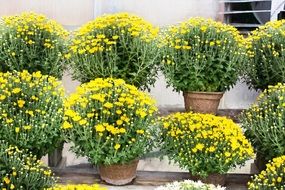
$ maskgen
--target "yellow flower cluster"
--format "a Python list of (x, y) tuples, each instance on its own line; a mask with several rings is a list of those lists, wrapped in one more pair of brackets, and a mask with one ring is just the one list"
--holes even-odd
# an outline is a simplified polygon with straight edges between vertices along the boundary
[(246, 130), (246, 135), (252, 142), (255, 146), (256, 150), (264, 156), (268, 160), (281, 155), (285, 154), (283, 147), (285, 146), (285, 128), (284, 124), (285, 116), (285, 84), (279, 83), (274, 86), (270, 86), (262, 93), (258, 96), (256, 103), (252, 105), (249, 109), (243, 112), (241, 119), (242, 125)]
[[(106, 79), (98, 78), (78, 87), (75, 93), (71, 95), (65, 103), (65, 121), (62, 127), (67, 132), (68, 136), (76, 146), (87, 146), (82, 143), (83, 139), (88, 145), (92, 141), (98, 149), (108, 149), (107, 153), (118, 155), (120, 151), (125, 151), (138, 143), (140, 146), (144, 145), (143, 140), (149, 138), (149, 125), (151, 124), (157, 109), (155, 105), (155, 101), (147, 94), (138, 90), (136, 87), (125, 83), (125, 81), (121, 79), (106, 78)], [(105, 161), (106, 155), (103, 156), (99, 162)], [(89, 156), (89, 151), (95, 151), (91, 149), (92, 150), (86, 150), (85, 154)], [(141, 149), (136, 151), (142, 152), (144, 148)], [(102, 142), (104, 146), (100, 147)]]
[[(52, 173), (50, 169), (44, 166), (43, 162), (37, 159), (37, 157), (31, 154), (26, 154), (25, 151), (21, 150), (14, 146), (7, 146), (6, 142), (1, 141), (0, 159), (4, 161), (1, 165), (0, 168), (2, 172), (0, 175), (0, 188), (4, 190), (5, 189), (19, 189), (24, 186), (28, 189), (31, 187), (47, 186), (51, 185), (55, 182), (55, 178)], [(29, 182), (30, 184), (25, 184), (25, 180), (22, 178), (30, 178)], [(39, 185), (34, 184), (32, 183), (38, 183)]]
[(283, 156), (275, 158), (266, 165), (266, 170), (264, 170), (259, 174), (254, 176), (252, 181), (248, 183), (249, 190), (274, 190), (272, 189), (280, 190), (284, 189), (285, 183), (285, 174), (284, 176), (285, 170), (285, 156)]
[[(56, 142), (60, 137), (60, 125), (63, 115), (63, 101), (64, 91), (60, 83), (56, 78), (41, 74), (41, 72), (35, 72), (31, 74), (25, 70), (21, 72), (14, 72), (0, 73), (0, 110), (1, 124), (0, 139), (4, 139), (12, 144), (17, 143), (16, 145), (20, 148), (28, 149), (36, 144), (38, 145), (32, 149), (34, 154), (40, 157), (46, 154), (50, 148), (50, 139), (54, 139)], [(53, 133), (49, 133), (52, 129)]]
[(64, 56), (66, 54), (67, 48), (64, 40), (66, 40), (68, 36), (68, 32), (59, 24), (56, 21), (49, 19), (43, 15), (30, 12), (25, 12), (21, 14), (13, 16), (7, 16), (3, 17), (3, 22), (1, 23), (0, 34), (0, 63), (1, 61), (0, 70), (1, 72), (14, 71), (14, 70), (18, 71), (27, 70), (30, 72), (40, 71), (44, 74), (54, 76), (58, 78), (61, 78), (63, 74), (63, 64), (65, 59)]
[[(223, 91), (228, 90), (231, 86), (235, 84), (238, 78), (238, 71), (239, 67), (246, 55), (246, 51), (244, 50), (245, 42), (243, 37), (235, 27), (208, 19), (197, 17), (188, 20), (177, 25), (171, 26), (160, 35), (160, 43), (159, 45), (164, 52), (162, 59), (162, 71), (166, 77), (167, 83), (173, 87), (177, 91)], [(227, 72), (224, 72), (224, 68), (227, 68)]]
[[(236, 40), (241, 48), (244, 43), (244, 38), (240, 35), (238, 30), (234, 26), (224, 24), (220, 22), (217, 22), (211, 19), (207, 19), (196, 17), (197, 18), (192, 18), (185, 22), (180, 23), (179, 25), (170, 27), (167, 34), (163, 39), (162, 44), (176, 49), (187, 50), (192, 51), (196, 49), (195, 47), (204, 46), (214, 47), (212, 46), (223, 47), (227, 44), (232, 43), (231, 40)], [(193, 39), (189, 40), (189, 33), (195, 32), (192, 30), (196, 30), (196, 34)], [(223, 38), (226, 33), (229, 37), (233, 36), (233, 39), (229, 38)], [(206, 37), (203, 39), (201, 34)]]
[[(9, 27), (15, 29), (17, 32), (16, 38), (20, 38), (26, 42), (26, 44), (31, 45), (35, 43), (36, 43), (33, 39), (42, 37), (43, 36), (39, 36), (42, 32), (43, 31), (65, 38), (68, 36), (68, 32), (60, 25), (55, 21), (49, 19), (43, 15), (34, 13), (32, 12), (27, 12), (19, 15), (3, 17), (4, 24)], [(44, 40), (42, 45), (47, 48), (53, 48), (53, 43), (57, 43), (57, 41), (51, 41), (50, 36), (45, 36), (49, 38), (45, 39)]]
[(112, 50), (116, 44), (121, 42), (123, 38), (139, 38), (147, 42), (149, 42), (157, 36), (158, 32), (158, 28), (154, 28), (152, 25), (141, 18), (127, 13), (116, 13), (118, 14), (106, 15), (98, 18), (88, 23), (80, 28), (80, 30), (75, 33), (75, 38), (70, 48), (72, 53), (85, 54), (93, 54), (97, 52), (108, 51)]
[(45, 189), (48, 190), (107, 190), (107, 189), (96, 184), (94, 185), (78, 184), (80, 185), (73, 185), (69, 184), (71, 185), (59, 185), (51, 188)]
[(161, 119), (162, 125), (161, 129), (163, 141), (162, 150), (165, 150), (167, 155), (182, 167), (187, 169), (194, 175), (206, 176), (210, 173), (222, 173), (227, 172), (230, 168), (242, 163), (253, 156), (253, 149), (243, 134), (241, 128), (231, 120), (226, 118), (215, 116), (209, 114), (187, 113), (175, 113)]

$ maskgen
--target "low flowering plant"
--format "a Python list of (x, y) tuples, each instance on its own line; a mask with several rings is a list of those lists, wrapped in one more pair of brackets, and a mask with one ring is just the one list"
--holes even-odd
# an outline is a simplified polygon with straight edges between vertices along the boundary
[(3, 17), (0, 28), (0, 71), (4, 72), (16, 70), (21, 71), (25, 69), (31, 72), (41, 71), (44, 74), (51, 75), (60, 78), (62, 77), (64, 68), (64, 55), (66, 54), (67, 48), (64, 41), (65, 41), (68, 35), (67, 31), (63, 29), (63, 27), (54, 21), (47, 18), (43, 15), (30, 12), (26, 12), (19, 15)]
[(163, 186), (160, 186), (155, 189), (156, 190), (223, 190), (227, 189), (225, 187), (217, 186), (210, 184), (205, 184), (200, 181), (194, 182), (196, 181), (186, 180), (185, 181), (177, 182), (170, 183)]
[(242, 164), (253, 156), (253, 149), (248, 141), (243, 134), (241, 128), (231, 120), (229, 119), (208, 114), (203, 114), (193, 113), (177, 113), (161, 118), (161, 128), (160, 126), (161, 134), (161, 150), (163, 154), (167, 156), (176, 163), (178, 163), (181, 168), (186, 169), (194, 176), (206, 177), (210, 174), (223, 174), (229, 171), (233, 167)]
[(60, 82), (54, 77), (43, 75), (39, 72), (29, 73), (25, 70), (21, 72), (14, 72), (0, 73), (0, 123), (1, 127), (0, 134), (0, 140), (5, 140), (10, 144), (18, 147), (21, 149), (27, 149), (39, 158), (40, 158), (54, 149), (58, 143), (58, 142), (62, 140), (61, 131), (61, 127), (63, 119), (63, 89)]
[(157, 60), (158, 54), (155, 42), (155, 39), (158, 33), (158, 29), (154, 27), (148, 22), (137, 16), (126, 13), (117, 13), (99, 17), (83, 26), (75, 33), (74, 38), (70, 46), (69, 62), (72, 69), (74, 78), (82, 82), (87, 82), (96, 78), (105, 78), (110, 77), (123, 79), (129, 84), (135, 85), (137, 88), (145, 89), (154, 84), (157, 72), (158, 64)]
[(285, 67), (284, 61), (285, 63), (285, 20), (279, 20), (277, 21), (271, 21), (260, 27), (251, 33), (248, 38), (249, 47), (248, 48), (247, 53), (250, 58), (248, 62), (247, 60), (244, 65), (244, 77), (249, 86), (254, 89), (258, 90), (262, 90), (266, 89), (270, 85), (275, 85), (278, 83), (285, 83), (285, 77), (284, 73)]
[(54, 187), (46, 189), (47, 190), (107, 190), (107, 188), (102, 187), (96, 184), (92, 185), (80, 184), (74, 185), (68, 184), (70, 185), (57, 185)]
[(7, 190), (11, 190), (15, 189), (20, 190), (42, 190), (46, 188), (52, 187), (55, 183), (56, 179), (49, 168), (45, 167), (41, 161), (36, 159), (37, 157), (23, 150), (18, 149), (17, 147), (8, 145), (8, 143), (4, 141), (0, 141), (1, 144), (0, 149), (0, 187), (2, 190), (6, 189)]
[(135, 86), (127, 84), (121, 79), (103, 78), (98, 78), (78, 87), (75, 93), (70, 96), (66, 102), (65, 109), (65, 121), (62, 127), (65, 131), (68, 140), (74, 144), (73, 149), (77, 155), (86, 156), (92, 164), (101, 164), (105, 165), (118, 164), (125, 164), (142, 156), (152, 148), (153, 140), (151, 137), (153, 119), (154, 121), (157, 109), (155, 105), (155, 101), (146, 93), (139, 91)]
[(285, 167), (285, 156), (281, 156), (276, 158), (275, 158), (266, 165), (266, 169), (262, 171), (261, 172), (261, 173), (254, 176), (252, 180), (248, 184), (248, 189), (251, 190), (279, 190), (284, 189), (285, 185), (285, 173), (284, 175)]
[(285, 123), (284, 125), (285, 117), (285, 84), (280, 83), (274, 86), (269, 86), (264, 92), (260, 94), (255, 104), (252, 105), (249, 109), (244, 111), (241, 116), (241, 120), (242, 126), (245, 130), (245, 135), (247, 136), (258, 153), (262, 155), (267, 161), (272, 159), (275, 157), (281, 156), (285, 154)]
[(244, 58), (245, 58), (246, 52), (243, 47), (244, 43), (244, 39), (239, 33), (237, 29), (232, 26), (220, 23), (210, 19), (198, 18), (192, 18), (187, 21), (171, 27), (164, 31), (160, 37), (161, 41), (160, 45), (163, 53), (161, 68), (166, 78), (168, 85), (173, 87), (177, 91), (184, 91), (223, 92), (227, 90), (235, 84), (238, 78), (240, 65)]

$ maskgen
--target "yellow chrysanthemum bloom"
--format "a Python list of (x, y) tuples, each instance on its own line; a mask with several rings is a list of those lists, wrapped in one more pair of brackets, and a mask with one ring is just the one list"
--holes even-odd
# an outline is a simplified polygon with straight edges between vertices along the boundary
[(3, 72), (16, 70), (21, 71), (25, 69), (31, 72), (40, 71), (44, 74), (46, 74), (61, 78), (63, 74), (64, 55), (66, 54), (66, 50), (65, 41), (68, 35), (68, 33), (63, 27), (53, 20), (49, 19), (43, 15), (30, 12), (26, 12), (19, 15), (3, 17), (2, 25), (0, 31), (0, 60), (1, 62), (0, 71)]
[(59, 185), (52, 188), (45, 189), (48, 190), (107, 190), (106, 188), (102, 187), (97, 184), (91, 185), (81, 184), (73, 185), (69, 184), (71, 185)]
[[(1, 163), (0, 167), (1, 171), (0, 178), (0, 189), (4, 190), (5, 189), (21, 189), (23, 186), (27, 189), (42, 189), (53, 186), (56, 181), (54, 176), (49, 168), (43, 165), (43, 163), (35, 156), (25, 150), (22, 150), (15, 146), (11, 146), (5, 141), (0, 140), (0, 157)], [(25, 178), (27, 180), (22, 180)]]
[(231, 88), (236, 82), (239, 76), (238, 70), (246, 57), (245, 44), (245, 40), (239, 33), (237, 29), (232, 26), (221, 23), (210, 19), (196, 17), (167, 28), (159, 37), (160, 41), (159, 45), (163, 53), (163, 57), (161, 59), (161, 67), (168, 84), (173, 87), (176, 91), (199, 91), (222, 92)]
[(269, 22), (253, 31), (251, 33), (247, 39), (247, 53), (250, 58), (247, 63), (249, 64), (244, 64), (245, 76), (246, 82), (253, 88), (257, 90), (262, 90), (266, 89), (270, 85), (275, 85), (278, 83), (285, 83), (285, 78), (283, 72), (279, 72), (285, 69), (284, 65), (285, 57), (285, 49), (284, 45), (285, 41), (285, 20), (278, 20)]
[(284, 176), (285, 168), (285, 156), (283, 156), (275, 158), (266, 165), (266, 169), (261, 172), (261, 173), (254, 176), (252, 180), (248, 184), (249, 190), (261, 190), (284, 189), (285, 183), (285, 174)]
[(140, 88), (147, 88), (155, 82), (155, 78), (157, 67), (157, 60), (158, 53), (154, 43), (159, 29), (154, 27), (150, 23), (139, 17), (128, 13), (117, 13), (99, 17), (94, 20), (89, 22), (81, 27), (74, 35), (75, 36), (69, 48), (69, 54), (68, 59), (73, 69), (73, 77), (82, 82), (87, 82), (96, 78), (102, 77), (103, 78), (111, 77), (124, 79), (127, 83), (132, 84)]
[(92, 164), (111, 164), (124, 163), (136, 159), (149, 151), (152, 146), (153, 142), (151, 138), (151, 128), (157, 109), (154, 101), (147, 93), (140, 91), (134, 86), (126, 84), (124, 80), (108, 78), (106, 79), (98, 78), (78, 87), (75, 93), (71, 95), (65, 103), (65, 121), (62, 127), (66, 134), (67, 139), (74, 143), (74, 149), (77, 154), (87, 156)]
[(241, 128), (231, 120), (224, 117), (220, 117), (208, 114), (190, 113), (175, 113), (160, 119), (161, 125), (161, 149), (170, 159), (179, 164), (181, 168), (189, 170), (190, 173), (195, 176), (206, 176), (215, 173), (226, 173), (231, 168), (243, 163), (247, 160), (253, 157), (253, 148), (244, 135)]
[(5, 140), (10, 143), (18, 146), (19, 148), (28, 149), (40, 158), (55, 148), (57, 143), (61, 140), (61, 125), (63, 121), (63, 111), (64, 91), (59, 81), (54, 77), (43, 75), (39, 72), (30, 73), (25, 70), (21, 72), (14, 72), (0, 73), (0, 114), (1, 118), (0, 123), (1, 127), (0, 134), (0, 139)]
[(245, 130), (245, 133), (255, 147), (256, 151), (267, 161), (272, 159), (275, 157), (280, 156), (285, 154), (284, 145), (285, 147), (285, 127), (284, 123), (285, 119), (285, 84), (279, 83), (274, 86), (269, 86), (267, 90), (260, 94), (255, 103), (248, 109), (244, 111), (241, 115), (241, 120), (242, 126)]

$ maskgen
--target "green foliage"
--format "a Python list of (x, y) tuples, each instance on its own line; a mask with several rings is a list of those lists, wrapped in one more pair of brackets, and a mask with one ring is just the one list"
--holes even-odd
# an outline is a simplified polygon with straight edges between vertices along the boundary
[(116, 14), (99, 17), (83, 26), (75, 34), (73, 41), (70, 46), (69, 62), (73, 72), (73, 78), (85, 83), (96, 78), (106, 78), (111, 77), (124, 79), (128, 84), (132, 84), (141, 89), (149, 89), (149, 86), (154, 84), (156, 77), (158, 65), (157, 62), (158, 53), (155, 42), (155, 38), (158, 32), (158, 29), (153, 27), (151, 24), (136, 16), (125, 13)]
[(208, 114), (190, 113), (175, 113), (162, 118), (160, 128), (161, 132), (157, 138), (161, 140), (161, 144), (160, 147), (163, 154), (168, 156), (173, 161), (178, 164), (181, 168), (189, 171), (191, 175), (195, 176), (206, 177), (210, 174), (226, 174), (231, 168), (244, 163), (253, 156), (253, 148), (243, 134), (241, 128), (230, 119), (229, 119)]
[(227, 90), (235, 84), (238, 78), (240, 72), (239, 69), (246, 53), (242, 47), (244, 41), (243, 37), (239, 35), (238, 31), (234, 27), (217, 22), (210, 19), (197, 18), (193, 18), (176, 26), (169, 27), (166, 31), (161, 34), (161, 45), (163, 54), (161, 67), (167, 81), (168, 85), (173, 87), (177, 91), (196, 91), (219, 92), (223, 92)]
[(55, 184), (55, 179), (50, 169), (46, 167), (44, 167), (41, 161), (31, 154), (28, 154), (14, 146), (10, 146), (4, 141), (0, 141), (1, 146), (0, 147), (0, 187), (2, 190), (6, 189), (7, 190), (11, 190), (15, 189), (20, 190), (42, 190), (46, 188), (51, 187)]
[(9, 73), (0, 73), (0, 123), (1, 127), (0, 134), (0, 140), (6, 140), (9, 144), (14, 145), (22, 149), (27, 149), (39, 158), (45, 155), (56, 147), (59, 141), (62, 140), (61, 131), (61, 127), (63, 119), (63, 89), (60, 82), (56, 78), (41, 74), (39, 71), (31, 74), (26, 71), (20, 72), (15, 72)]
[(126, 84), (122, 79), (116, 79), (108, 78), (106, 79), (98, 78), (80, 86), (75, 93), (70, 96), (66, 103), (65, 113), (66, 119), (62, 127), (65, 131), (67, 139), (75, 145), (71, 149), (78, 155), (87, 157), (92, 164), (102, 164), (106, 165), (127, 163), (139, 158), (152, 149), (153, 143), (152, 135), (153, 131), (152, 127), (157, 109), (155, 105), (155, 101), (146, 93), (139, 91), (135, 86)]
[(58, 24), (55, 21), (47, 19), (45, 16), (33, 13), (23, 13), (20, 15), (3, 17), (3, 21), (0, 27), (0, 72), (14, 71), (14, 70), (18, 71), (27, 70), (30, 72), (40, 71), (44, 74), (51, 75), (60, 78), (62, 77), (64, 68), (64, 55), (67, 49), (64, 43), (68, 33)]
[(284, 83), (285, 81), (285, 24), (285, 20), (278, 21), (269, 22), (263, 26), (259, 27), (259, 28), (252, 32), (248, 39), (249, 46), (248, 47), (248, 54), (250, 58), (244, 65), (244, 77), (248, 85), (252, 88), (258, 90), (262, 90), (266, 89), (270, 85), (275, 85), (278, 83)]
[(261, 173), (254, 176), (253, 177), (252, 182), (251, 180), (248, 184), (249, 190), (283, 190), (285, 186), (285, 174), (284, 176), (285, 168), (285, 156), (282, 156), (275, 158), (266, 165), (266, 170), (261, 171)]
[(267, 161), (275, 157), (280, 156), (285, 154), (285, 96), (285, 85), (280, 83), (275, 86), (269, 86), (258, 98), (257, 102), (253, 105), (247, 110), (242, 113), (241, 117), (242, 127), (246, 129), (245, 134), (250, 140), (258, 153), (260, 153)]

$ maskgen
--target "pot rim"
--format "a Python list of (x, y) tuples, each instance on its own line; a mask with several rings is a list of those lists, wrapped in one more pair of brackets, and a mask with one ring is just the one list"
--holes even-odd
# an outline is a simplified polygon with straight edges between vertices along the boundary
[(198, 91), (183, 91), (183, 95), (185, 93), (200, 94), (213, 94), (216, 95), (214, 94), (220, 95), (225, 93), (223, 92), (212, 92)]

